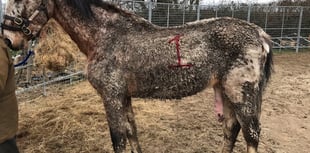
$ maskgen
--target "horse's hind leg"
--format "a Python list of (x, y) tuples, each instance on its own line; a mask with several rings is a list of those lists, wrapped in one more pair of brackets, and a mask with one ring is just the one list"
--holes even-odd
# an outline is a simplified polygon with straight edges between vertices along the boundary
[(229, 101), (224, 100), (224, 119), (223, 124), (224, 140), (223, 144), (222, 153), (231, 153), (233, 150), (236, 139), (239, 133), (241, 127), (236, 118), (236, 116)]
[(260, 109), (261, 97), (260, 99), (261, 94), (259, 90), (260, 89), (255, 89), (254, 84), (254, 83), (245, 82), (243, 86), (244, 98), (244, 102), (242, 103), (238, 103), (234, 104), (234, 106), (236, 114), (237, 119), (241, 126), (244, 138), (245, 138), (247, 145), (247, 152), (250, 153), (257, 153), (258, 143), (259, 143), (260, 129), (260, 124), (259, 120), (260, 116)]
[(127, 128), (127, 136), (132, 149), (132, 153), (142, 153), (138, 140), (137, 133), (136, 122), (135, 124), (134, 114), (131, 101), (131, 97), (127, 97), (126, 100), (125, 106), (125, 110), (128, 122), (130, 127)]
[(223, 84), (224, 90), (224, 94), (230, 101), (236, 116), (236, 118), (241, 127), (243, 134), (247, 144), (247, 153), (256, 153), (258, 145), (260, 133), (260, 128), (259, 117), (260, 113), (261, 93), (261, 89), (259, 89), (260, 76), (259, 71), (259, 66), (258, 61), (253, 60), (252, 64), (248, 65), (238, 65), (234, 67), (236, 68), (231, 69), (227, 75), (224, 79)]
[(222, 86), (221, 86), (218, 84), (217, 84), (212, 88), (214, 88), (216, 104), (216, 108), (219, 102), (220, 103), (223, 105), (222, 109), (223, 107), (222, 113), (223, 111), (223, 116), (221, 117), (223, 120), (223, 125), (222, 123), (223, 129), (224, 137), (222, 149), (221, 153), (231, 153), (233, 150), (235, 142), (241, 127), (236, 118), (236, 117), (232, 104), (226, 96), (224, 95)]

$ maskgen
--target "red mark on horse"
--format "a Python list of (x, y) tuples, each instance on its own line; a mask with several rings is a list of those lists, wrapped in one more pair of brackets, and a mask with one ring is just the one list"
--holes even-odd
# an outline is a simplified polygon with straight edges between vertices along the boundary
[(169, 43), (175, 42), (176, 46), (177, 56), (178, 61), (177, 65), (172, 65), (168, 66), (171, 68), (178, 67), (190, 67), (194, 65), (187, 63), (189, 64), (182, 64), (181, 60), (180, 49), (180, 39), (182, 35), (176, 35), (173, 39), (169, 40), (168, 44)]

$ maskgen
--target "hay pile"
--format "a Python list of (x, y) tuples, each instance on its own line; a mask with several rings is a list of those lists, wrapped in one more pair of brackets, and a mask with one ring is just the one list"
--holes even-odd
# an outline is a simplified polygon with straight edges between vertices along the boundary
[(35, 58), (35, 62), (38, 66), (47, 68), (48, 69), (54, 71), (64, 71), (66, 67), (71, 66), (69, 65), (76, 64), (80, 60), (83, 55), (81, 55), (77, 46), (71, 39), (69, 35), (65, 32), (59, 24), (58, 22), (53, 19), (50, 19), (47, 24), (43, 27), (39, 38), (39, 41), (34, 50), (36, 54)]
[[(102, 102), (92, 87), (86, 82), (84, 82), (81, 90), (81, 86), (61, 87), (53, 87), (48, 90), (53, 90), (53, 92), (49, 92), (49, 96), (45, 97), (30, 97), (25, 100), (23, 95), (19, 95), (19, 100), (21, 103), (19, 104), (20, 114), (19, 130), (17, 134), (17, 142), (21, 153), (81, 153), (79, 152), (88, 153), (112, 153), (112, 146), (103, 107)], [(90, 99), (86, 99), (86, 95), (91, 95)], [(74, 93), (80, 93), (83, 95), (76, 94)], [(29, 93), (24, 95), (29, 96)]]

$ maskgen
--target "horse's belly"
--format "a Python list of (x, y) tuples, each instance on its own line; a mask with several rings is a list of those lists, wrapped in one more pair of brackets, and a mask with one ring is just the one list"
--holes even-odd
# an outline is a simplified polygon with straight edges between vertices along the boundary
[(141, 71), (135, 74), (135, 85), (136, 87), (133, 93), (133, 97), (148, 98), (154, 98), (167, 99), (180, 98), (192, 95), (198, 92), (203, 90), (207, 86), (210, 79), (210, 72), (207, 67), (203, 68), (199, 68), (194, 66), (190, 67), (161, 68), (154, 68), (152, 71), (142, 72)]

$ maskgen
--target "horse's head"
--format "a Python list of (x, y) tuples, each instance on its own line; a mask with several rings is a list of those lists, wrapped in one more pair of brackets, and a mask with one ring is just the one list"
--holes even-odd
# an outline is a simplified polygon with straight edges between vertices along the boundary
[(42, 27), (46, 24), (49, 18), (53, 12), (53, 6), (51, 0), (8, 0), (5, 11), (4, 20), (2, 24), (1, 23), (2, 29), (2, 33), (6, 42), (10, 48), (15, 49), (20, 49), (28, 44), (26, 42), (36, 37), (40, 31)]

